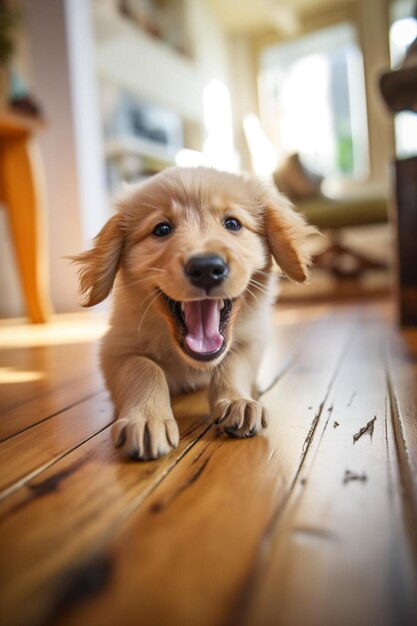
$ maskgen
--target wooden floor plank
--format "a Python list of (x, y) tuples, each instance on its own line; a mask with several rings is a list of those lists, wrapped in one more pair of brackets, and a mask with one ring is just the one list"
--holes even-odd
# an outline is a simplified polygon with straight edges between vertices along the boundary
[(413, 625), (417, 623), (417, 584), (414, 549), (409, 533), (410, 528), (403, 508), (401, 484), (397, 471), (398, 465), (382, 351), (386, 329), (373, 324), (363, 326), (351, 347), (324, 409), (328, 417), (306, 458), (306, 463), (288, 502), (265, 539), (264, 550), (253, 573), (250, 588), (246, 589), (237, 623), (247, 626), (264, 626), (276, 623), (292, 626), (327, 624), (366, 626), (373, 624), (380, 626)]
[(2, 414), (41, 397), (45, 397), (61, 387), (81, 378), (86, 375), (91, 375), (93, 363), (97, 362), (97, 345), (89, 343), (32, 347), (25, 349), (10, 349), (0, 350), (0, 422)]
[(114, 409), (107, 392), (102, 392), (88, 399), (21, 433), (0, 443), (0, 500), (35, 475), (54, 463), (60, 458), (109, 425), (114, 420)]
[[(61, 576), (66, 580), (76, 565), (84, 561), (85, 557), (137, 506), (207, 428), (208, 409), (206, 395), (204, 391), (194, 395), (175, 398), (174, 409), (179, 421), (182, 438), (179, 449), (161, 461), (141, 464), (124, 461), (114, 449), (107, 429), (63, 457), (0, 503), (0, 533), (2, 548), (2, 564), (8, 564), (2, 572), (1, 603), (10, 623), (18, 623), (21, 617), (27, 624), (31, 620), (36, 621), (36, 617), (60, 592)], [(268, 366), (260, 377), (260, 383), (264, 387), (283, 376), (293, 361), (294, 349), (303, 338), (301, 330), (290, 329), (284, 333), (275, 333), (272, 350), (267, 360)], [(26, 432), (25, 444), (32, 440), (32, 433), (40, 429), (40, 425)], [(72, 535), (77, 538), (65, 546), (66, 542)], [(15, 542), (14, 538), (24, 536), (25, 540)], [(68, 441), (68, 436), (61, 432), (64, 440)]]
[(387, 358), (387, 369), (396, 437), (400, 458), (402, 475), (404, 480), (414, 519), (414, 526), (417, 534), (417, 330), (408, 329), (401, 332), (391, 332), (388, 343)]
[(11, 356), (11, 370), (44, 373), (43, 380), (5, 384), (5, 410), (0, 417), (0, 431), (6, 439), (0, 445), (0, 484), (7, 490), (0, 504), (0, 622), (6, 626), (74, 625), (219, 626), (323, 626), (414, 625), (417, 621), (416, 543), (412, 541), (416, 523), (417, 430), (416, 425), (417, 333), (394, 334), (387, 352), (384, 348), (387, 331), (377, 307), (352, 307), (334, 312), (327, 306), (310, 317), (302, 310), (289, 314), (285, 326), (282, 317), (260, 379), (273, 420), (265, 435), (248, 441), (230, 440), (209, 424), (204, 393), (175, 399), (182, 437), (180, 448), (159, 462), (135, 463), (123, 460), (111, 445), (109, 427), (114, 411), (104, 393), (84, 400), (97, 376), (94, 347), (79, 343), (70, 350), (61, 345), (0, 350), (0, 367)]
[[(110, 543), (101, 547), (76, 573), (55, 603), (51, 618), (53, 623), (90, 624), (156, 624), (213, 626), (227, 623), (263, 533), (290, 489), (304, 456), (346, 345), (349, 330), (336, 328), (329, 323), (313, 327), (298, 359), (285, 375), (263, 398), (274, 416), (265, 436), (244, 441), (232, 440), (211, 428), (152, 493)], [(79, 606), (72, 592), (78, 581), (89, 575), (98, 566), (103, 575), (101, 583)]]
[(88, 372), (78, 379), (72, 380), (58, 388), (37, 398), (27, 401), (0, 415), (0, 443), (13, 436), (74, 406), (82, 401), (87, 399), (99, 393), (104, 390), (104, 384), (97, 370), (93, 370), (92, 372)]
[(108, 428), (75, 450), (0, 504), (0, 541), (1, 553), (0, 576), (0, 603), (7, 625), (36, 624), (50, 606), (51, 600), (60, 597), (62, 585), (71, 584), (75, 564), (83, 563), (87, 554), (104, 540), (158, 484), (207, 428), (207, 403), (203, 394), (198, 394), (193, 403), (193, 409), (180, 397), (176, 402), (176, 415), (180, 415), (181, 442), (179, 448), (158, 462), (136, 463), (121, 459), (119, 453), (113, 447)]

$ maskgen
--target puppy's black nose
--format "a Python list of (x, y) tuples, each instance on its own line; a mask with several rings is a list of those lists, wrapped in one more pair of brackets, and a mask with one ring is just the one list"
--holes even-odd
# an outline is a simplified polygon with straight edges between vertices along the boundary
[(202, 287), (208, 291), (211, 288), (220, 285), (228, 275), (228, 267), (225, 261), (218, 255), (204, 255), (192, 257), (185, 266), (185, 271), (186, 275), (192, 284), (198, 287)]

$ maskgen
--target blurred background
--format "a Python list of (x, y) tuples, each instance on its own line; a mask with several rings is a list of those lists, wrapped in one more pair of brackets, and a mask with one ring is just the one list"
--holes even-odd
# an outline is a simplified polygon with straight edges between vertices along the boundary
[(80, 309), (76, 273), (66, 257), (85, 249), (112, 212), (112, 198), (124, 181), (141, 181), (170, 165), (209, 165), (236, 172), (251, 172), (273, 182), (327, 235), (313, 243), (317, 265), (310, 285), (301, 288), (284, 282), (282, 298), (298, 300), (386, 294), (392, 282), (390, 270), (395, 255), (389, 209), (393, 193), (390, 162), (417, 154), (417, 116), (412, 111), (390, 112), (380, 91), (381, 75), (401, 66), (407, 50), (417, 36), (416, 2), (407, 0), (0, 0), (0, 154), (3, 160), (0, 217), (0, 318), (19, 317), (29, 312), (33, 321), (41, 321), (50, 311), (69, 312)]

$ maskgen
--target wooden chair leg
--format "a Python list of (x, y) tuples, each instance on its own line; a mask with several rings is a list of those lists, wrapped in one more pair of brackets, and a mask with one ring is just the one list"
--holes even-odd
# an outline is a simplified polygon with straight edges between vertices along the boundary
[(41, 187), (41, 164), (36, 145), (27, 138), (22, 136), (8, 139), (6, 143), (2, 145), (0, 156), (0, 171), (2, 187), (2, 198), (5, 202), (9, 217), (10, 227), (28, 315), (32, 322), (41, 323), (46, 321), (51, 308), (47, 287), (46, 245), (44, 239), (43, 193)]
[(313, 264), (317, 267), (324, 269), (332, 273), (337, 279), (359, 279), (367, 270), (380, 270), (387, 271), (389, 266), (386, 262), (374, 259), (367, 255), (353, 249), (340, 243), (334, 239), (331, 244), (323, 251), (313, 256)]

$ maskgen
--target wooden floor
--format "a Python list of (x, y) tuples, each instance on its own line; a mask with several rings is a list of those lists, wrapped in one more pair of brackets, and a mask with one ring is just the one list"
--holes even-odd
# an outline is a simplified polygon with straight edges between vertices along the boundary
[(78, 321), (60, 320), (45, 328), (0, 327), (0, 538), (1, 582), (0, 621), (2, 626), (51, 624), (97, 626), (289, 626), (392, 626), (417, 624), (417, 331), (394, 332), (388, 307), (375, 304), (332, 309), (325, 306), (277, 313), (274, 338), (261, 374), (263, 401), (272, 415), (271, 424), (263, 436), (243, 441), (229, 439), (210, 424), (204, 394), (176, 399), (175, 408), (182, 436), (179, 448), (158, 462), (139, 463), (123, 460), (112, 447), (109, 430), (114, 414), (97, 368), (97, 339), (105, 325), (82, 316)]

